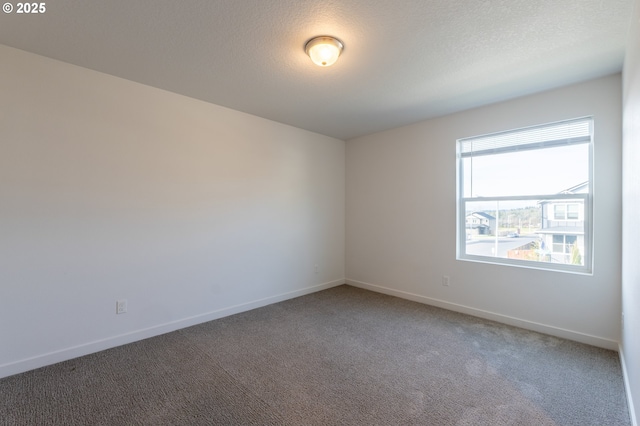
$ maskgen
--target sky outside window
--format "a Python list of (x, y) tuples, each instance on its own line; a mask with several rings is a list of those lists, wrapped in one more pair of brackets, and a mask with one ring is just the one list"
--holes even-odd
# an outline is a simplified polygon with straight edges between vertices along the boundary
[(555, 194), (589, 180), (589, 144), (579, 144), (538, 150), (531, 150), (473, 157), (463, 159), (464, 192), (463, 197), (518, 196), (549, 194)]

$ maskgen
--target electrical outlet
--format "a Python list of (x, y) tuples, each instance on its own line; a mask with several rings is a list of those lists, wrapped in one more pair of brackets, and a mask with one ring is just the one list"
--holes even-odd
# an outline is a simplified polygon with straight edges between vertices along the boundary
[(318, 274), (319, 270), (318, 264), (316, 264), (314, 268), (315, 275), (316, 274)]
[(445, 286), (449, 286), (450, 282), (450, 277), (445, 275), (443, 276), (442, 277), (442, 285)]
[(116, 314), (123, 314), (127, 312), (127, 299), (121, 299), (116, 301)]

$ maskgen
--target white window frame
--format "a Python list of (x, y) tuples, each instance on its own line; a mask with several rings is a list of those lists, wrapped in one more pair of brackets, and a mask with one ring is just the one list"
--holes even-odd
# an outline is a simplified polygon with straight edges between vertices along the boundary
[[(456, 174), (457, 182), (457, 230), (456, 259), (460, 260), (511, 266), (591, 275), (593, 271), (593, 196), (594, 190), (593, 169), (594, 122), (593, 117), (582, 117), (574, 119), (558, 121), (554, 123), (549, 123), (467, 138), (458, 139), (456, 144), (457, 154), (457, 170)], [(589, 189), (588, 193), (570, 193), (542, 194), (522, 196), (470, 197), (464, 197), (463, 155), (461, 148), (463, 142), (471, 139), (513, 133), (556, 124), (588, 120), (590, 124), (590, 138), (588, 142), (589, 159), (588, 157)], [(506, 201), (533, 200), (547, 201), (558, 200), (566, 200), (565, 204), (571, 204), (580, 199), (583, 203), (582, 217), (574, 220), (581, 220), (584, 224), (584, 250), (583, 257), (584, 265), (576, 265), (545, 262), (466, 254), (467, 235), (466, 222), (466, 204), (475, 201), (493, 201), (497, 202)], [(495, 151), (497, 153), (506, 149), (498, 147)], [(539, 149), (545, 149), (544, 143), (540, 143)]]

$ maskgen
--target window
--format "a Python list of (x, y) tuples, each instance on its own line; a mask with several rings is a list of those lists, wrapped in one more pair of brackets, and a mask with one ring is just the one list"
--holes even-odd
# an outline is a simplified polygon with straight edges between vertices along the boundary
[(592, 197), (592, 150), (593, 120), (589, 118), (575, 119), (458, 140), (458, 259), (586, 273), (591, 273)]
[(557, 219), (562, 220), (566, 218), (566, 205), (562, 204), (560, 204), (554, 206), (554, 219)]
[(556, 204), (554, 207), (554, 219), (559, 220), (576, 220), (579, 218), (580, 204)]
[(567, 207), (567, 214), (566, 218), (570, 220), (577, 220), (579, 217), (580, 204), (568, 204)]
[(558, 253), (569, 254), (572, 248), (577, 242), (577, 235), (553, 235), (553, 252)]

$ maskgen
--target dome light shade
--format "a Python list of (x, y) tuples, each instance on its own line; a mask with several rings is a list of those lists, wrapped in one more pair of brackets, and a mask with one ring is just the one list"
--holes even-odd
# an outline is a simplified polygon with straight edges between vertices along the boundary
[(316, 65), (324, 67), (333, 65), (337, 60), (341, 53), (344, 47), (342, 42), (333, 37), (327, 36), (319, 36), (308, 41), (305, 46), (305, 51)]

